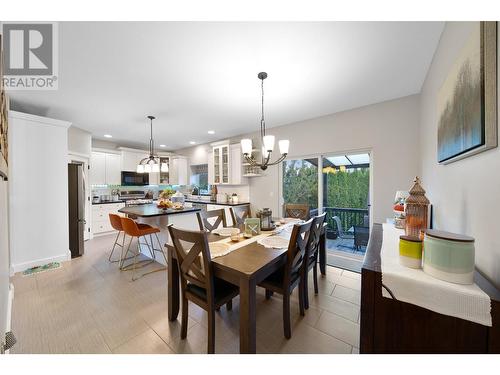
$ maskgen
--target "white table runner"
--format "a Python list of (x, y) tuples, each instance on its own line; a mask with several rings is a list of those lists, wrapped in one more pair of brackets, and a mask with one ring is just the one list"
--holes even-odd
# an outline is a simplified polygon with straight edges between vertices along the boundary
[[(405, 231), (395, 228), (393, 224), (383, 223), (383, 238), (381, 254), (382, 274), (382, 281), (385, 286), (390, 289), (396, 299), (402, 301), (426, 308), (435, 312), (467, 320), (487, 326), (492, 326), (491, 309), (491, 302), (489, 296), (475, 284), (467, 285), (453, 284), (433, 277), (425, 273), (420, 269), (413, 269), (402, 266), (399, 262), (399, 237)], [(383, 297), (391, 298), (390, 294), (382, 287)]]

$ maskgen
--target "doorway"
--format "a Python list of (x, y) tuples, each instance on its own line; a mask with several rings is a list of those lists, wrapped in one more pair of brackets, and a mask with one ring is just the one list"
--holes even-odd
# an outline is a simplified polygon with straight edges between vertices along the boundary
[(283, 162), (281, 175), (282, 203), (308, 204), (311, 216), (326, 212), (327, 232), (327, 264), (352, 271), (360, 272), (369, 237), (370, 219), (370, 151), (359, 151), (358, 152), (336, 153), (289, 159)]

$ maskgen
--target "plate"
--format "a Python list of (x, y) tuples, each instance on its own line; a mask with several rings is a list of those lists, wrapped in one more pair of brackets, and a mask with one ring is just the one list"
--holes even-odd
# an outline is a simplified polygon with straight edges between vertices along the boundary
[(240, 233), (240, 229), (236, 228), (225, 227), (221, 228), (218, 228), (212, 231), (213, 234), (217, 234), (221, 236), (228, 237), (234, 234), (238, 234)]

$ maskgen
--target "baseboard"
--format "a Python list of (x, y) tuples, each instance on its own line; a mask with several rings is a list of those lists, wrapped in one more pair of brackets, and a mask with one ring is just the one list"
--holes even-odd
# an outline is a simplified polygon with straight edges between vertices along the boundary
[(53, 262), (60, 262), (67, 261), (71, 259), (71, 252), (68, 250), (66, 254), (59, 255), (54, 257), (39, 259), (27, 262), (20, 263), (16, 264), (12, 264), (10, 269), (11, 273), (11, 276), (18, 272), (21, 272), (25, 270), (33, 267), (40, 266)]

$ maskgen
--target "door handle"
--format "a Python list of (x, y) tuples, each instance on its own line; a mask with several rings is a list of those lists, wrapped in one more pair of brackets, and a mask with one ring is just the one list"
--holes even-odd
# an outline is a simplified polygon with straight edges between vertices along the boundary
[(86, 220), (84, 219), (79, 219), (78, 222), (84, 222), (82, 223), (87, 224)]

